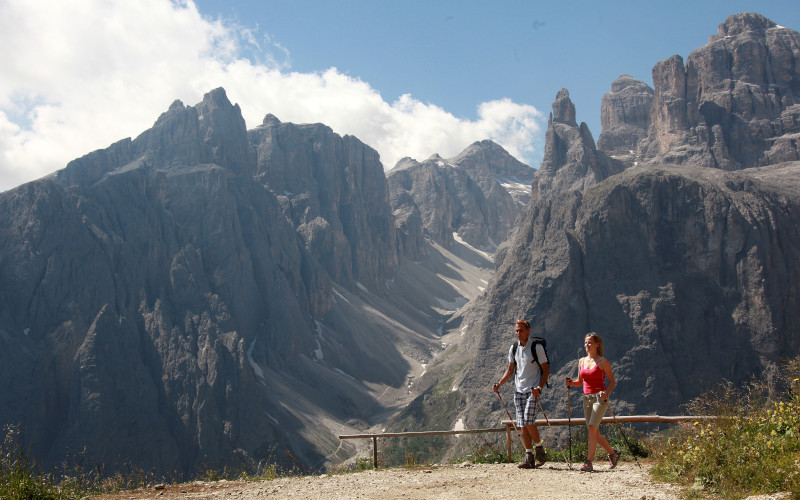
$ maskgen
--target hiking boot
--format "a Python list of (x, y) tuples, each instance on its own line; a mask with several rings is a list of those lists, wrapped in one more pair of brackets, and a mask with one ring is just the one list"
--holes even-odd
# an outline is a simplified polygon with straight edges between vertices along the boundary
[(613, 452), (609, 455), (610, 466), (609, 469), (613, 469), (616, 467), (621, 454), (620, 450), (614, 449), (613, 448)]
[(593, 463), (587, 460), (584, 463), (580, 470), (580, 471), (587, 472), (592, 472), (593, 470)]
[(530, 452), (526, 452), (526, 460), (518, 465), (518, 468), (525, 469), (530, 469), (535, 468), (535, 461), (534, 454)]
[(535, 456), (536, 460), (535, 467), (541, 467), (546, 461), (546, 454), (544, 449), (543, 446), (539, 446), (535, 447)]

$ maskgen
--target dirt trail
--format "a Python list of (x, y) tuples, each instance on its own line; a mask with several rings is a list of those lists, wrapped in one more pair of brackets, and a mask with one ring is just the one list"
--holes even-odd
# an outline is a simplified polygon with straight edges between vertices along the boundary
[(235, 481), (197, 482), (180, 485), (159, 486), (97, 497), (102, 500), (153, 499), (258, 499), (316, 498), (344, 500), (349, 499), (471, 499), (520, 498), (520, 491), (530, 491), (532, 495), (545, 498), (570, 499), (647, 499), (649, 500), (678, 499), (676, 486), (654, 482), (647, 473), (646, 463), (641, 470), (633, 463), (620, 463), (617, 469), (609, 471), (605, 463), (598, 461), (596, 472), (584, 473), (577, 471), (580, 464), (573, 464), (573, 470), (569, 469), (566, 463), (548, 462), (543, 468), (535, 470), (520, 470), (513, 464), (476, 464), (440, 465), (427, 467), (399, 468), (345, 474), (298, 477), (255, 482)]

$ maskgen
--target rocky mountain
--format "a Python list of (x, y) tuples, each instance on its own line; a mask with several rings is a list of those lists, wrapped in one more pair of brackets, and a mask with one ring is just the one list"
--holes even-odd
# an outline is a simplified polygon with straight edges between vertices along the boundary
[(247, 131), (239, 108), (218, 88), (193, 107), (175, 101), (149, 131), (78, 159), (59, 172), (0, 195), (0, 373), (8, 389), (0, 393), (0, 423), (21, 426), (25, 444), (44, 466), (68, 463), (80, 451), (83, 463), (102, 465), (110, 473), (130, 467), (182, 475), (208, 469), (247, 467), (263, 460), (313, 469), (354, 456), (356, 443), (340, 443), (336, 434), (368, 430), (414, 395), (414, 378), (442, 347), (438, 332), (443, 318), (475, 296), (491, 271), (484, 257), (481, 268), (446, 249), (426, 242), (425, 258), (416, 263), (403, 255), (389, 201), (388, 185), (377, 153), (354, 137), (337, 135), (327, 126), (285, 124), (269, 114), (258, 128)]
[(322, 264), (335, 282), (352, 290), (360, 283), (373, 290), (381, 290), (397, 265), (399, 259), (393, 220), (389, 205), (386, 179), (377, 152), (354, 137), (334, 135), (330, 128), (320, 124), (305, 125), (285, 124), (268, 114), (261, 126), (249, 132), (249, 142), (255, 147), (257, 166), (253, 176), (275, 195), (284, 213), (302, 237), (306, 247), (317, 261)]
[[(492, 200), (495, 192), (499, 191), (498, 184), (504, 188), (519, 205), (523, 207), (529, 203), (531, 194), (530, 185), (535, 171), (512, 156), (499, 145), (489, 140), (484, 140), (472, 144), (456, 156), (447, 161), (452, 164), (467, 171), (470, 175), (482, 188), (484, 192), (488, 194), (487, 199)], [(506, 198), (498, 195), (497, 204)]]
[(447, 248), (452, 248), (457, 238), (478, 249), (493, 252), (511, 230), (517, 215), (530, 199), (530, 187), (534, 170), (514, 158), (493, 141), (482, 141), (473, 144), (454, 158), (444, 159), (436, 155), (422, 162), (407, 158), (402, 159), (387, 175), (392, 207), (399, 221), (405, 221), (413, 217), (413, 223), (406, 222), (406, 227), (399, 227), (402, 240), (411, 242), (407, 247), (415, 248), (414, 242), (422, 241), (416, 220), (420, 219), (424, 235)]
[(577, 124), (575, 108), (566, 89), (562, 89), (557, 95), (552, 107), (553, 111), (549, 118), (545, 142), (545, 150), (542, 163), (535, 176), (532, 195), (534, 200), (542, 199), (552, 193), (570, 190), (582, 190), (614, 174), (621, 172), (625, 168), (622, 163), (611, 158), (597, 149), (592, 135), (585, 123)]
[(652, 88), (643, 82), (627, 75), (622, 75), (612, 83), (611, 90), (603, 96), (601, 106), (601, 123), (602, 131), (597, 142), (597, 148), (612, 156), (627, 158), (633, 157), (640, 141), (647, 137), (650, 124), (650, 112), (652, 105), (654, 92)]
[(653, 69), (653, 89), (629, 77), (621, 77), (603, 99), (603, 131), (598, 145), (604, 150), (632, 161), (686, 164), (732, 170), (768, 165), (800, 159), (797, 136), (800, 119), (800, 83), (797, 66), (800, 50), (796, 31), (780, 26), (758, 14), (746, 13), (729, 17), (710, 38), (706, 45), (692, 52), (685, 61), (677, 55), (658, 63)]
[(429, 389), (393, 421), (397, 429), (446, 416), (470, 429), (495, 424), (506, 415), (490, 387), (504, 372), (515, 319), (530, 318), (534, 333), (547, 337), (553, 378), (542, 399), (550, 417), (566, 415), (568, 397), (563, 378), (575, 374), (584, 334), (594, 330), (602, 336), (618, 382), (612, 406), (617, 413), (680, 413), (683, 404), (726, 379), (738, 384), (752, 376), (773, 377), (780, 359), (795, 356), (800, 348), (800, 163), (797, 156), (800, 35), (754, 13), (728, 17), (708, 44), (691, 53), (685, 66), (677, 55), (654, 67), (655, 90), (626, 76), (619, 77), (603, 100), (603, 132), (597, 148), (585, 123), (577, 124), (575, 109), (565, 89), (557, 94), (548, 126), (544, 159), (534, 178), (532, 200), (519, 217), (511, 237), (496, 256), (496, 271), (485, 292), (451, 318), (444, 339), (461, 339), (429, 365), (423, 382)]
[(218, 88), (193, 107), (175, 101), (147, 132), (71, 162), (65, 169), (0, 195), (0, 374), (8, 389), (0, 393), (0, 423), (21, 425), (25, 443), (46, 466), (60, 464), (80, 452), (84, 463), (101, 464), (110, 472), (128, 467), (188, 474), (204, 469), (253, 465), (262, 460), (314, 469), (365, 453), (364, 444), (339, 442), (337, 434), (374, 430), (495, 426), (506, 415), (490, 387), (503, 372), (516, 318), (530, 318), (535, 333), (547, 336), (553, 376), (543, 398), (550, 417), (566, 412), (567, 390), (559, 381), (575, 370), (585, 332), (602, 334), (619, 383), (613, 402), (616, 412), (679, 412), (682, 404), (725, 377), (737, 383), (753, 375), (770, 378), (779, 359), (798, 353), (800, 258), (800, 115), (800, 35), (754, 13), (728, 17), (708, 43), (683, 59), (677, 55), (654, 66), (652, 87), (623, 74), (602, 101), (603, 129), (597, 144), (564, 89), (555, 96), (542, 164), (535, 172), (489, 141), (476, 143), (454, 158), (404, 159), (386, 176), (376, 152), (352, 136), (339, 136), (323, 124), (288, 124), (271, 115), (249, 132), (237, 106)]

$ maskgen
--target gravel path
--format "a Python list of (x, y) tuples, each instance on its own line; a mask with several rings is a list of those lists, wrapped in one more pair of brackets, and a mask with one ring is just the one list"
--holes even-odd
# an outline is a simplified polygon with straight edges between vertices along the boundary
[(469, 499), (520, 498), (520, 491), (530, 491), (532, 496), (563, 499), (659, 499), (678, 499), (676, 486), (654, 482), (646, 472), (647, 464), (640, 470), (635, 463), (620, 463), (617, 469), (608, 472), (603, 462), (598, 462), (596, 472), (583, 473), (576, 470), (581, 464), (573, 464), (573, 470), (569, 470), (566, 463), (548, 462), (543, 468), (535, 470), (520, 470), (513, 464), (465, 464), (407, 468), (399, 468), (344, 474), (283, 478), (270, 481), (233, 481), (197, 482), (180, 485), (160, 486), (98, 497), (104, 500), (152, 499), (254, 499), (259, 498), (282, 499), (318, 498), (343, 500), (350, 499)]

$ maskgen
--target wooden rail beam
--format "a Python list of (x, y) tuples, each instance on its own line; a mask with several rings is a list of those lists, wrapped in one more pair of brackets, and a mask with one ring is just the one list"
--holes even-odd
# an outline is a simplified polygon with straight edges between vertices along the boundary
[[(719, 417), (713, 416), (670, 416), (648, 415), (639, 415), (623, 416), (617, 415), (616, 422), (674, 423), (685, 422), (716, 420)], [(556, 426), (563, 426), (567, 425), (576, 426), (585, 425), (586, 421), (584, 417), (578, 418), (553, 418), (549, 420), (549, 425)], [(547, 426), (548, 422), (546, 419), (536, 419), (536, 426)], [(602, 423), (614, 423), (614, 416), (607, 416), (602, 419)], [(502, 420), (501, 423), (507, 426), (512, 426), (512, 420)]]
[[(512, 435), (511, 431), (515, 422), (511, 420), (501, 420), (504, 427), (498, 428), (440, 431), (421, 431), (386, 433), (375, 433), (339, 435), (339, 439), (371, 439), (373, 443), (373, 469), (378, 470), (377, 437), (405, 437), (486, 433), (497, 432), (506, 432), (508, 460), (512, 461)], [(633, 415), (631, 416), (616, 416), (616, 422), (674, 423), (715, 420), (720, 417), (712, 416), (670, 416), (648, 415)], [(538, 418), (535, 422), (537, 426), (562, 426), (567, 425), (574, 426), (585, 425), (585, 418), (555, 418), (548, 420)], [(614, 423), (615, 417), (603, 417), (602, 423)]]
[[(341, 439), (353, 439), (379, 437), (401, 437), (424, 436), (443, 435), (466, 434), (496, 432), (505, 432), (507, 428), (503, 427), (501, 428), (478, 429), (468, 430), (434, 431), (415, 431), (391, 433), (378, 433), (343, 435), (337, 436)], [(509, 426), (511, 421), (509, 420)]]

